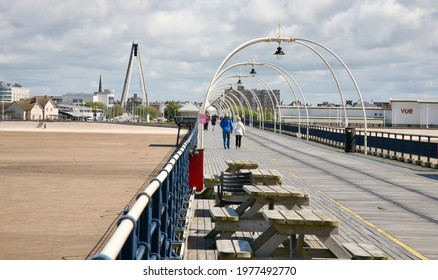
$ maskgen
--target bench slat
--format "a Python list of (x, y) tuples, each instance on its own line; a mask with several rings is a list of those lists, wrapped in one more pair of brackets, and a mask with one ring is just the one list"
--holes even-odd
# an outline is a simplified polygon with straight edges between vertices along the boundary
[(231, 241), (229, 240), (217, 240), (216, 243), (216, 247), (218, 252), (219, 258), (233, 258), (236, 256), (234, 247)]
[(282, 185), (282, 188), (289, 192), (295, 197), (309, 197), (309, 195), (308, 194), (301, 191), (292, 186), (284, 185)]
[(384, 260), (388, 259), (388, 258), (384, 252), (375, 246), (371, 244), (362, 243), (358, 243), (359, 246), (366, 251), (372, 256), (374, 260)]
[(221, 207), (213, 207), (209, 209), (211, 216), (214, 221), (226, 221), (227, 219), (223, 212), (220, 208)]
[(222, 210), (226, 216), (228, 221), (239, 221), (239, 216), (235, 211), (235, 210), (229, 207), (223, 207)]
[(339, 220), (338, 220), (332, 215), (328, 212), (315, 210), (315, 211), (312, 212), (314, 213), (320, 218), (324, 221), (323, 224), (323, 225), (332, 226), (339, 226)]
[(221, 239), (216, 241), (216, 246), (218, 254), (218, 258), (221, 259), (248, 259), (252, 258), (252, 250), (248, 241), (244, 240), (231, 240)]
[(343, 243), (342, 246), (346, 249), (348, 253), (352, 255), (352, 259), (371, 260), (372, 260), (372, 256), (366, 251), (357, 244), (355, 243)]
[(322, 225), (323, 223), (323, 222), (313, 211), (309, 210), (297, 210), (296, 213), (302, 217), (303, 217), (303, 220), (305, 220), (305, 224), (308, 225)]
[(286, 223), (286, 219), (279, 211), (275, 210), (265, 210), (262, 212), (264, 217), (272, 224), (284, 224)]
[(210, 207), (210, 212), (211, 216), (214, 221), (238, 221), (239, 219), (239, 217), (235, 210), (229, 207), (212, 207), (211, 209)]
[(305, 223), (305, 222), (302, 217), (295, 212), (296, 211), (281, 210), (281, 214), (287, 219), (287, 224), (296, 225), (304, 225)]
[(248, 241), (244, 240), (232, 240), (234, 248), (235, 248), (236, 256), (238, 258), (243, 258), (248, 259), (252, 257), (252, 250), (250, 245)]

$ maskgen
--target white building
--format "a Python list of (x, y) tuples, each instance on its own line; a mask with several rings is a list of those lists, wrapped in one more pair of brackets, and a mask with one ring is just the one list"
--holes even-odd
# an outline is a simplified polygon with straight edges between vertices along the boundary
[(115, 93), (113, 89), (106, 89), (102, 92), (94, 92), (93, 98), (93, 102), (97, 102), (105, 104), (108, 107), (112, 106), (114, 103), (114, 97)]
[(0, 101), (3, 102), (12, 102), (17, 101), (21, 99), (29, 98), (29, 94), (30, 90), (27, 88), (22, 87), (20, 84), (12, 84), (1, 82), (0, 83)]
[(403, 126), (411, 126), (428, 127), (432, 125), (438, 125), (438, 99), (390, 99), (392, 110), (392, 127)]
[(67, 94), (61, 96), (62, 102), (62, 104), (71, 105), (77, 105), (84, 104), (88, 102), (99, 102), (104, 104), (108, 107), (112, 106), (114, 103), (114, 90), (110, 89), (105, 89), (105, 90), (101, 92), (87, 93), (65, 93)]
[(181, 115), (181, 117), (186, 118), (197, 118), (200, 108), (199, 108), (194, 104), (190, 102), (188, 102), (184, 104), (178, 111)]
[(51, 98), (45, 97), (32, 97), (34, 98), (23, 99), (16, 101), (7, 103), (6, 102), (7, 106), (3, 115), (4, 119), (11, 120), (54, 120), (58, 119), (58, 109), (57, 105)]
[(94, 94), (92, 93), (67, 93), (61, 96), (63, 105), (64, 104), (72, 105), (75, 104), (82, 104), (88, 102), (93, 102)]

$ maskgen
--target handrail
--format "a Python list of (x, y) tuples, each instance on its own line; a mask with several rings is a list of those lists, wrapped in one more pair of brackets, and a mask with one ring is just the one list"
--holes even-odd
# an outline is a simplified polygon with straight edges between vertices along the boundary
[(194, 148), (197, 143), (197, 124), (192, 131), (186, 136), (179, 148), (171, 157), (156, 177), (150, 181), (143, 191), (139, 193), (135, 202), (130, 209), (119, 218), (117, 227), (101, 251), (91, 259), (95, 260), (111, 260), (120, 259), (129, 260), (144, 259), (148, 260), (159, 259), (179, 259), (172, 245), (181, 241), (178, 236), (177, 231), (185, 226), (181, 224), (187, 196), (190, 192), (188, 181), (188, 171), (190, 151)]
[[(356, 129), (354, 139), (355, 151), (378, 156), (397, 160), (424, 166), (438, 168), (438, 136), (397, 132), (397, 131), (392, 132), (390, 129), (379, 131)], [(309, 140), (339, 148), (345, 148), (346, 136), (345, 128), (321, 126), (317, 125), (307, 126)], [(305, 127), (294, 124), (290, 124), (282, 123), (283, 128), (282, 133), (296, 136)], [(274, 124), (266, 122), (266, 130), (273, 131)], [(364, 138), (369, 139), (365, 147)]]

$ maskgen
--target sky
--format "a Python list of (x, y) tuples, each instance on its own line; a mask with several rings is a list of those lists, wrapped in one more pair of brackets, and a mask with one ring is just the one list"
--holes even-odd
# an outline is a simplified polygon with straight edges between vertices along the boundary
[[(308, 40), (306, 45), (295, 42), (280, 43), (285, 55), (280, 61), (273, 54), (278, 46), (277, 42), (263, 42), (247, 46), (233, 55), (226, 66), (244, 62), (255, 62), (275, 65), (276, 69), (261, 65), (256, 65), (257, 79), (247, 76), (253, 66), (245, 65), (231, 68), (222, 76), (232, 76), (218, 83), (213, 94), (218, 94), (225, 88), (235, 85), (240, 75), (244, 86), (253, 89), (280, 89), (282, 101), (287, 104), (299, 99), (313, 105), (323, 102), (339, 103), (343, 100), (388, 101), (392, 99), (415, 99), (438, 98), (438, 5), (435, 0), (359, 0), (355, 1), (335, 0), (251, 0), (189, 0), (77, 0), (73, 1), (37, 0), (0, 0), (0, 81), (19, 84), (30, 89), (30, 95), (62, 95), (66, 93), (91, 93), (98, 90), (99, 79), (101, 75), (104, 89), (114, 89), (116, 101), (121, 98), (132, 42), (138, 43), (146, 82), (149, 101), (203, 101), (214, 75), (225, 58), (241, 45), (253, 39), (281, 36)], [(137, 61), (134, 60), (129, 96), (141, 92)], [(351, 77), (339, 61), (343, 62), (351, 74)], [(287, 74), (280, 75), (279, 68), (284, 69)]]

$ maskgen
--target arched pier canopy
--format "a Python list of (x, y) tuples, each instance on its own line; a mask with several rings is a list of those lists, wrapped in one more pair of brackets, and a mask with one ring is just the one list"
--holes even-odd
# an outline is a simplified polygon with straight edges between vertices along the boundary
[[(283, 68), (288, 68), (284, 65), (286, 64), (282, 58), (289, 55), (294, 59), (294, 52), (284, 50), (283, 47), (287, 44), (294, 43), (297, 45), (302, 46), (309, 50), (321, 60), (333, 78), (333, 80), (339, 94), (340, 104), (344, 109), (345, 112), (346, 100), (341, 86), (340, 81), (347, 82), (348, 79), (339, 79), (332, 66), (333, 60), (336, 64), (336, 69), (343, 69), (343, 73), (346, 73), (348, 77), (350, 81), (349, 89), (353, 88), (362, 107), (365, 133), (366, 136), (367, 132), (367, 125), (365, 108), (363, 99), (358, 85), (350, 70), (336, 53), (322, 44), (309, 39), (290, 37), (284, 36), (284, 32), (280, 26), (279, 26), (276, 36), (252, 39), (240, 45), (228, 54), (219, 66), (211, 80), (200, 111), (203, 114), (210, 103), (210, 93), (214, 85), (229, 61), (238, 53), (251, 46), (263, 43), (272, 43), (276, 44), (276, 49), (271, 53), (281, 59)], [(348, 117), (345, 113), (344, 127), (348, 127)], [(200, 136), (201, 147), (203, 145), (202, 132)], [(318, 74), (313, 81), (314, 83), (318, 83)], [(365, 151), (367, 146), (367, 141), (365, 136)], [(293, 65), (293, 59), (291, 63)]]

